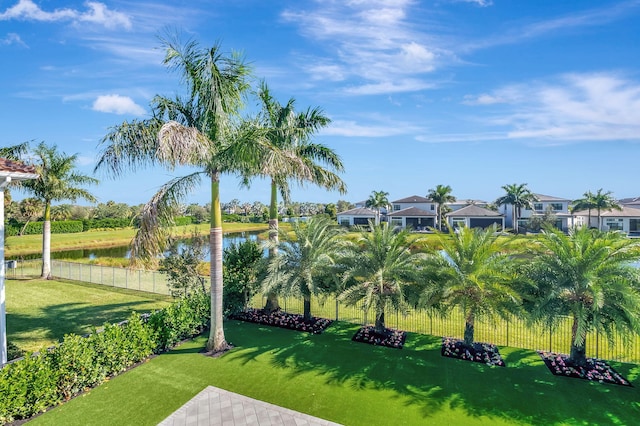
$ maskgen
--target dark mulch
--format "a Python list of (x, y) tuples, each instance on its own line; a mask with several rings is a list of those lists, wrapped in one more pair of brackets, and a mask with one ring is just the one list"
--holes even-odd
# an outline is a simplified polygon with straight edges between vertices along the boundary
[(250, 310), (231, 315), (230, 318), (249, 322), (295, 330), (308, 332), (314, 334), (321, 334), (332, 322), (332, 320), (316, 317), (312, 317), (309, 321), (305, 321), (303, 315), (297, 314), (292, 314), (281, 311), (277, 311), (269, 313), (259, 309), (250, 309)]
[(442, 341), (441, 355), (447, 357), (475, 362), (481, 363), (489, 365), (505, 367), (505, 364), (496, 345), (486, 343), (476, 342), (471, 346), (465, 344), (463, 340), (443, 336)]
[(352, 338), (353, 341), (394, 348), (402, 349), (406, 338), (406, 332), (398, 330), (388, 329), (388, 328), (382, 333), (376, 332), (374, 326), (362, 326)]
[(539, 354), (547, 367), (554, 375), (588, 380), (621, 385), (626, 386), (632, 386), (630, 382), (604, 361), (594, 358), (587, 358), (587, 362), (585, 366), (578, 366), (572, 363), (567, 355), (550, 352), (538, 351)]

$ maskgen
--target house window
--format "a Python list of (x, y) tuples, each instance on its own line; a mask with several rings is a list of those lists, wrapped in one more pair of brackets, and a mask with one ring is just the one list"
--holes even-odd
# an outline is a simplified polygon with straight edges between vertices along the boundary
[(550, 203), (551, 210), (556, 211), (562, 211), (563, 209), (563, 204), (561, 203)]
[(431, 209), (432, 211), (435, 210), (435, 205), (433, 204), (431, 204)]
[(542, 212), (543, 210), (543, 204), (541, 203), (534, 203), (533, 206), (534, 210), (537, 211)]
[(391, 226), (402, 226), (402, 218), (398, 217), (392, 217), (391, 220)]
[(464, 218), (452, 218), (452, 226), (455, 228), (457, 228), (466, 226), (466, 222)]
[(608, 228), (609, 230), (613, 230), (622, 231), (623, 229), (623, 219), (622, 219), (609, 218), (605, 220), (605, 224)]
[(396, 211), (397, 211), (401, 210), (401, 206), (398, 204), (394, 204), (393, 206), (393, 210)]
[(340, 225), (345, 226), (350, 226), (350, 223), (349, 218), (341, 218), (340, 221)]

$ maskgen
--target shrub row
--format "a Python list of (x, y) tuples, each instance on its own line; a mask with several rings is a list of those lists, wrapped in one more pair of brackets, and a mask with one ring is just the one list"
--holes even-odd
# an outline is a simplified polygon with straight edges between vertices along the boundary
[[(84, 228), (83, 221), (74, 221), (71, 220), (67, 221), (51, 221), (51, 233), (55, 234), (58, 233), (74, 233), (83, 232)], [(43, 222), (31, 222), (26, 225), (23, 235), (38, 235), (43, 233)], [(14, 236), (19, 234), (25, 224), (16, 223), (14, 222), (6, 224), (5, 229), (5, 236)]]
[(91, 333), (87, 338), (71, 334), (65, 336), (62, 343), (54, 348), (31, 355), (5, 366), (0, 372), (0, 424), (27, 418), (65, 401), (85, 390), (100, 384), (108, 378), (124, 371), (129, 367), (151, 355), (168, 349), (184, 339), (199, 334), (208, 325), (210, 308), (208, 295), (198, 292), (176, 302), (168, 307), (143, 317), (133, 313), (123, 325), (105, 325), (104, 331)]
[(94, 229), (115, 229), (128, 227), (132, 226), (132, 220), (125, 218), (105, 218), (101, 219), (86, 219), (82, 221), (83, 225), (83, 231), (86, 231)]

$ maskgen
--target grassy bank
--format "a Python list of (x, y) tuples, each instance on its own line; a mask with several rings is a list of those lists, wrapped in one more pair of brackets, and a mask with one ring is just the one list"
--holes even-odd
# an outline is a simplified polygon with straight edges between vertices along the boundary
[[(52, 234), (51, 245), (53, 251), (86, 248), (104, 248), (128, 245), (136, 233), (134, 227), (114, 230), (92, 230), (87, 232), (68, 234)], [(5, 241), (5, 256), (17, 256), (38, 253), (42, 251), (42, 235), (26, 235), (8, 237)], [(267, 231), (268, 224), (242, 223), (223, 223), (223, 232)], [(209, 224), (200, 224), (177, 227), (173, 229), (174, 236), (189, 235), (195, 228), (201, 235), (207, 235), (210, 229)]]
[(8, 339), (18, 345), (22, 350), (36, 351), (57, 343), (65, 334), (72, 333), (83, 335), (91, 331), (93, 327), (102, 326), (105, 322), (112, 323), (126, 319), (132, 311), (143, 313), (169, 305), (172, 298), (155, 294), (138, 292), (84, 283), (34, 279), (28, 280), (10, 280), (6, 281), (6, 299)]
[(640, 414), (639, 370), (636, 365), (614, 364), (617, 369), (631, 380), (635, 387), (626, 387), (553, 376), (535, 352), (505, 347), (499, 348), (508, 367), (494, 367), (442, 357), (440, 353), (440, 338), (411, 333), (403, 350), (372, 346), (350, 341), (358, 325), (335, 322), (321, 336), (233, 321), (225, 324), (227, 339), (236, 347), (220, 358), (206, 357), (200, 353), (206, 342), (206, 338), (198, 338), (154, 359), (35, 419), (32, 424), (71, 425), (157, 424), (207, 386), (211, 385), (347, 425), (413, 425), (428, 424), (495, 425), (542, 425), (636, 424)]

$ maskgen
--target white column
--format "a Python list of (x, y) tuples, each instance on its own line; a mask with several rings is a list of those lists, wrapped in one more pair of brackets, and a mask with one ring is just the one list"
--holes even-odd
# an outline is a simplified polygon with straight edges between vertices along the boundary
[(4, 189), (11, 179), (7, 177), (0, 182), (0, 263), (0, 366), (1, 366), (7, 363), (7, 355), (6, 322), (5, 295), (5, 288), (4, 284), (5, 280), (5, 270), (4, 247)]

